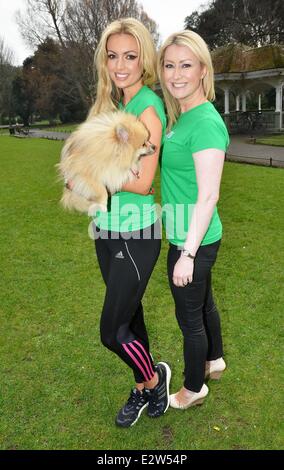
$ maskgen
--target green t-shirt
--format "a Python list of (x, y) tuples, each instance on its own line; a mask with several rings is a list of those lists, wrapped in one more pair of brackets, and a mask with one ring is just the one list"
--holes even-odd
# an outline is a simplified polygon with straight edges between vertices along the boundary
[[(168, 240), (175, 245), (182, 246), (186, 240), (191, 220), (192, 211), (197, 200), (198, 191), (194, 161), (192, 154), (202, 150), (212, 148), (226, 151), (229, 141), (228, 132), (223, 120), (211, 102), (206, 102), (181, 114), (170, 132), (165, 137), (162, 156), (161, 186), (163, 213), (163, 220)], [(200, 245), (207, 245), (220, 239), (222, 235), (222, 225), (216, 207), (207, 231)]]
[[(121, 191), (112, 195), (110, 210), (107, 212), (98, 212), (94, 220), (95, 224), (101, 229), (117, 232), (127, 232), (139, 230), (147, 227), (155, 223), (158, 217), (153, 194), (146, 195), (142, 195), (130, 192), (125, 192)], [(120, 103), (119, 108), (136, 116), (140, 116), (145, 109), (152, 106), (160, 120), (162, 125), (162, 140), (164, 136), (166, 127), (166, 118), (163, 101), (147, 86), (143, 86), (133, 98), (129, 101), (125, 107)]]

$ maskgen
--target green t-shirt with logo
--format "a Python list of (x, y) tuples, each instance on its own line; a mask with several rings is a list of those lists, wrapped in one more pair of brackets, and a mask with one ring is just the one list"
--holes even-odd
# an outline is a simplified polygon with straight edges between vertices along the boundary
[[(227, 129), (221, 116), (211, 102), (206, 102), (181, 114), (172, 129), (165, 137), (162, 156), (161, 181), (161, 188), (163, 212), (163, 222), (168, 240), (175, 245), (182, 246), (186, 240), (191, 220), (192, 211), (197, 200), (198, 190), (195, 167), (192, 154), (210, 148), (226, 151), (229, 141)], [(207, 231), (200, 245), (207, 245), (222, 238), (222, 226), (216, 207)]]
[[(155, 205), (154, 194), (142, 195), (130, 192), (126, 192), (120, 191), (111, 196), (111, 202), (109, 212), (98, 212), (94, 219), (95, 224), (101, 229), (117, 232), (127, 232), (139, 230), (147, 227), (155, 223), (158, 217)], [(136, 116), (140, 116), (148, 107), (153, 107), (162, 124), (162, 139), (164, 138), (166, 126), (166, 118), (163, 101), (156, 93), (146, 86), (143, 86), (133, 98), (129, 101), (125, 107), (120, 103), (119, 108)]]

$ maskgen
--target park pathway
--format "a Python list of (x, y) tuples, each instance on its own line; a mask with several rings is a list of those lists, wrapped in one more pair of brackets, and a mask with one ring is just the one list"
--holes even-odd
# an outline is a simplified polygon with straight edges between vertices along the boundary
[(29, 133), (29, 137), (40, 138), (45, 138), (53, 140), (63, 140), (67, 139), (68, 136), (70, 136), (70, 133), (59, 132), (53, 131), (47, 131), (39, 129), (30, 129)]
[[(251, 139), (247, 136), (234, 135), (230, 137), (230, 144), (227, 151), (227, 159), (230, 160), (242, 161), (250, 163), (254, 163), (265, 164), (273, 166), (284, 166), (284, 147), (279, 147), (267, 145), (259, 145), (250, 143)], [(58, 140), (64, 140), (71, 134), (60, 132), (52, 132), (34, 129), (30, 131), (30, 137), (46, 138)]]
[[(267, 145), (262, 145), (252, 144), (253, 140), (249, 136), (239, 135), (232, 135), (230, 138), (230, 144), (228, 148), (226, 156), (227, 160), (233, 161), (250, 163), (271, 166), (284, 167), (284, 147), (280, 147)], [(70, 133), (47, 131), (39, 129), (30, 129), (28, 137), (37, 138), (44, 138), (54, 140), (65, 140), (70, 134)]]
[(230, 144), (227, 150), (227, 160), (240, 161), (250, 163), (255, 163), (274, 166), (284, 167), (284, 147), (280, 147), (268, 145), (261, 145), (250, 143), (251, 139), (247, 136), (234, 135), (230, 137)]

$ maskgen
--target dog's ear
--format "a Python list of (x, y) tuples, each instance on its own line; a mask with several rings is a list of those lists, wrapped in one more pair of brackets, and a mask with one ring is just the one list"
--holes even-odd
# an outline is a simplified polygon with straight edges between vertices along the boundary
[(128, 142), (129, 136), (129, 134), (126, 128), (120, 125), (116, 127), (116, 134), (120, 142), (124, 143)]

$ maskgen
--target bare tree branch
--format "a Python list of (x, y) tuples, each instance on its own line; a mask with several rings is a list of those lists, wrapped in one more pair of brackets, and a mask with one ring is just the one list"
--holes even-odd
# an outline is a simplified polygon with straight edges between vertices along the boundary
[(6, 45), (5, 44), (4, 37), (3, 39), (0, 35), (0, 65), (6, 64), (13, 65), (14, 61), (14, 52)]
[(27, 8), (25, 14), (17, 13), (17, 22), (21, 33), (26, 42), (34, 46), (44, 45), (46, 38), (51, 38), (61, 45), (61, 62), (60, 73), (65, 85), (64, 90), (60, 90), (64, 96), (69, 96), (71, 100), (75, 101), (79, 98), (86, 111), (90, 106), (94, 97), (93, 56), (103, 31), (108, 24), (116, 19), (124, 17), (133, 17), (141, 20), (150, 31), (156, 43), (160, 40), (156, 23), (150, 18), (136, 0), (25, 0)]

